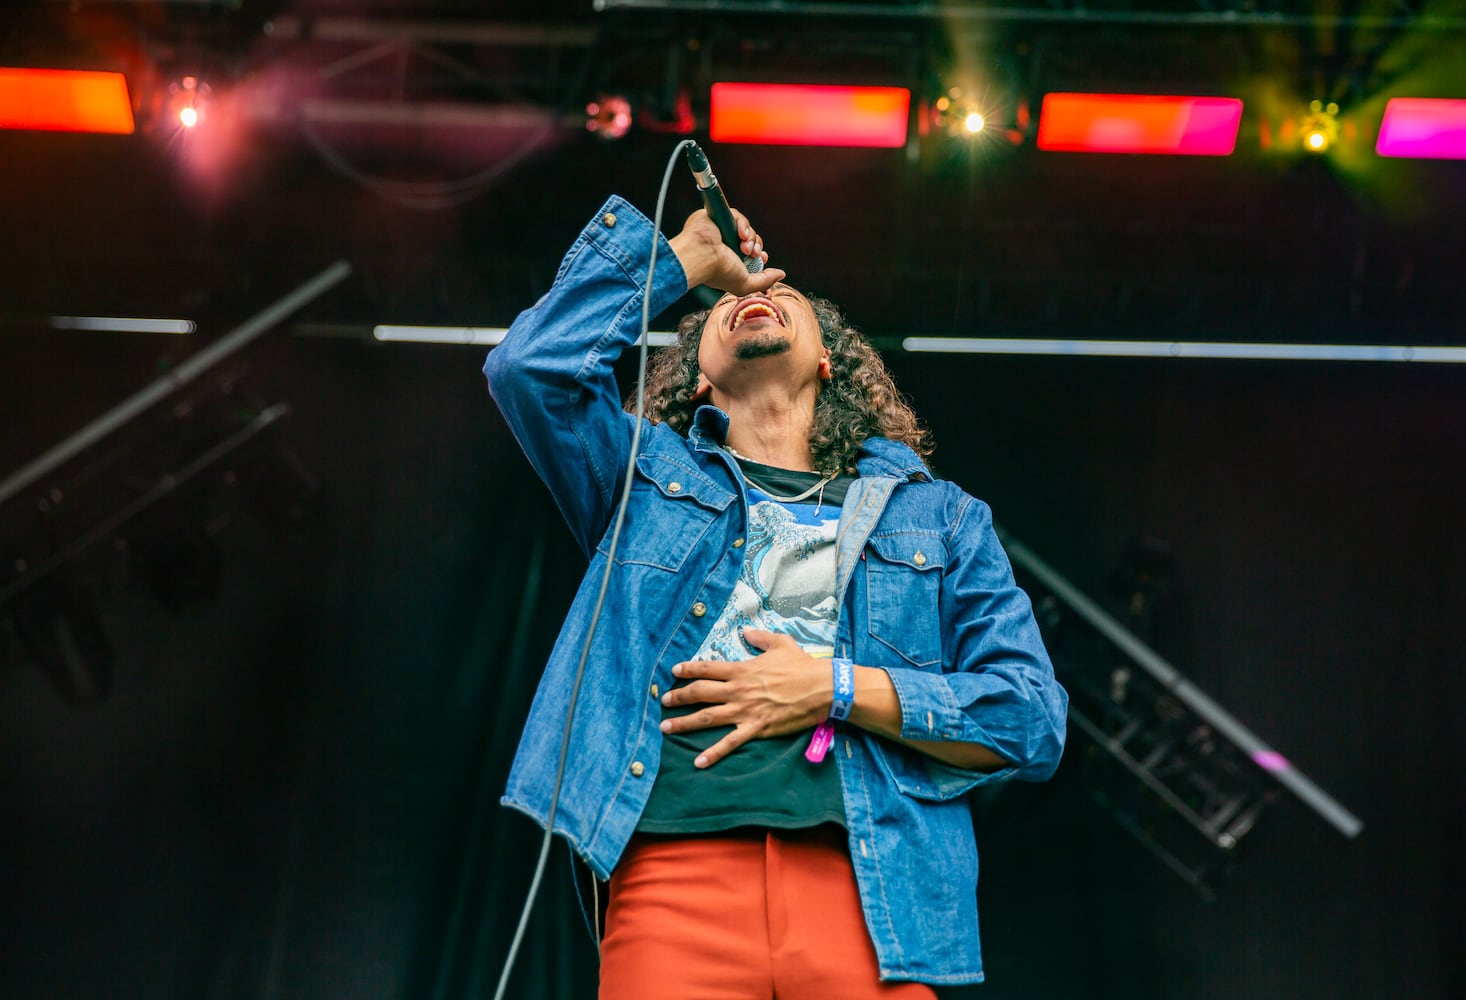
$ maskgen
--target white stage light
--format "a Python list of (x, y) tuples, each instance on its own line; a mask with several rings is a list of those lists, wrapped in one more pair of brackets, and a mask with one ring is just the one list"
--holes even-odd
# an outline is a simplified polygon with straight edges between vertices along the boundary
[[(405, 325), (377, 325), (372, 332), (377, 341), (392, 342), (452, 344), (470, 346), (494, 346), (499, 344), (507, 332), (507, 328), (491, 328)], [(649, 332), (648, 344), (654, 347), (667, 346), (676, 342), (676, 334), (668, 332)]]
[(1153, 357), (1199, 359), (1282, 360), (1378, 362), (1466, 363), (1466, 347), (1218, 342), (1070, 340), (1041, 339), (909, 337), (902, 341), (903, 350), (914, 352), (1114, 357)]
[(194, 334), (196, 328), (194, 322), (189, 320), (144, 318), (74, 316), (52, 316), (49, 322), (52, 327), (58, 329), (135, 333), (152, 333), (176, 335)]

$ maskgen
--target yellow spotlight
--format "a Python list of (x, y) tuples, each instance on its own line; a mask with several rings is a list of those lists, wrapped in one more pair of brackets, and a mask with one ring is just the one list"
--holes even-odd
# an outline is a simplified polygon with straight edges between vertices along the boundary
[(992, 108), (986, 108), (975, 95), (958, 86), (953, 86), (947, 92), (936, 97), (933, 101), (924, 124), (931, 132), (945, 134), (949, 136), (971, 138), (988, 129), (989, 123), (987, 113)]
[(1314, 100), (1309, 105), (1308, 112), (1301, 121), (1300, 128), (1304, 149), (1309, 152), (1319, 154), (1326, 152), (1339, 135), (1340, 129), (1337, 117), (1340, 109), (1337, 103)]

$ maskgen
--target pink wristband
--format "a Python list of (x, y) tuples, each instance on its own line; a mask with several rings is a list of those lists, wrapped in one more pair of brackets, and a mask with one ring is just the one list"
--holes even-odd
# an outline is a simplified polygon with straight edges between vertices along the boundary
[(812, 763), (821, 763), (824, 759), (833, 742), (834, 730), (833, 723), (827, 718), (817, 726), (805, 753), (806, 759)]

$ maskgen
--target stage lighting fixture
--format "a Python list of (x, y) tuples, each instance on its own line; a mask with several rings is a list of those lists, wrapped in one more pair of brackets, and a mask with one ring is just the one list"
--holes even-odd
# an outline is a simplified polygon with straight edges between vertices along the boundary
[(1466, 100), (1411, 98), (1392, 98), (1387, 103), (1378, 135), (1376, 150), (1379, 155), (1389, 157), (1445, 159), (1466, 159)]
[(1037, 138), (1039, 148), (1047, 151), (1226, 156), (1234, 151), (1243, 108), (1242, 101), (1234, 98), (1131, 94), (1047, 93), (1043, 99)]
[[(380, 342), (443, 344), (487, 347), (498, 346), (507, 332), (507, 328), (489, 327), (401, 325), (382, 324), (373, 327), (373, 338)], [(656, 347), (667, 346), (676, 343), (676, 333), (650, 331), (647, 336), (649, 346)]]
[(104, 701), (112, 689), (115, 664), (114, 650), (90, 597), (77, 588), (63, 584), (50, 588), (6, 615), (13, 615), (13, 627), (25, 648), (46, 673), (56, 691), (67, 704), (74, 706), (92, 705)]
[(600, 96), (586, 105), (587, 120), (586, 125), (587, 130), (603, 140), (612, 141), (623, 138), (631, 128), (633, 118), (632, 107), (625, 97), (617, 95)]
[(1014, 338), (906, 337), (899, 343), (904, 351), (919, 353), (990, 354), (1073, 357), (1118, 357), (1225, 360), (1384, 362), (1466, 364), (1466, 347), (1452, 347), (1351, 344), (1314, 344), (1266, 342), (1144, 341)]
[(155, 318), (64, 316), (53, 316), (49, 318), (49, 325), (56, 329), (129, 333), (150, 333), (176, 335), (187, 335), (195, 333), (196, 325), (190, 320)]
[[(176, 516), (169, 517), (169, 529), (132, 546), (134, 571), (164, 607), (175, 611), (203, 609), (213, 603), (220, 592), (223, 575), (223, 556), (204, 526), (190, 523), (183, 510), (176, 510)], [(194, 497), (189, 505), (204, 506), (203, 497)]]
[(1204, 897), (1212, 899), (1220, 879), (1237, 863), (1243, 842), (1285, 790), (1348, 839), (1358, 836), (1363, 822), (1189, 680), (1116, 619), (1006, 531), (995, 525), (1011, 560), (1015, 575), (1032, 599), (1038, 623), (1057, 672), (1069, 693), (1070, 746), (1065, 752), (1092, 797), (1125, 830)]
[(1339, 136), (1339, 125), (1337, 117), (1340, 107), (1335, 103), (1315, 100), (1310, 103), (1308, 112), (1300, 124), (1300, 132), (1304, 149), (1310, 153), (1319, 154), (1326, 152)]
[(905, 146), (911, 94), (905, 87), (816, 85), (718, 82), (711, 86), (710, 137), (714, 142), (839, 147), (897, 148)]
[(992, 108), (973, 98), (960, 87), (954, 86), (933, 101), (929, 109), (925, 132), (934, 132), (961, 138), (969, 138), (977, 135), (989, 128)]
[(125, 77), (122, 73), (32, 68), (0, 68), (0, 129), (60, 131), (118, 134), (132, 134), (135, 127), (132, 106)]
[(194, 75), (186, 75), (171, 83), (168, 88), (167, 111), (168, 117), (184, 129), (193, 129), (204, 120), (211, 87)]

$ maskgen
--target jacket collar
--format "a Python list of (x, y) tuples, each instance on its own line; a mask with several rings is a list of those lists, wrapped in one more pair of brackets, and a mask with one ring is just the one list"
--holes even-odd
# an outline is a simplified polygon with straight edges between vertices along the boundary
[(730, 419), (726, 413), (719, 408), (710, 404), (703, 404), (695, 411), (688, 437), (696, 450), (705, 452), (716, 451), (726, 440)]
[[(861, 443), (857, 457), (857, 469), (862, 477), (886, 476), (905, 480), (929, 480), (933, 478), (929, 469), (918, 455), (906, 445), (883, 437), (871, 437)], [(710, 404), (704, 404), (695, 411), (688, 438), (694, 449), (701, 452), (713, 452), (725, 443), (730, 419), (724, 411)]]
[(907, 480), (930, 481), (933, 477), (931, 472), (919, 455), (907, 445), (884, 437), (871, 437), (861, 443), (857, 457), (857, 468), (862, 476), (890, 476)]

